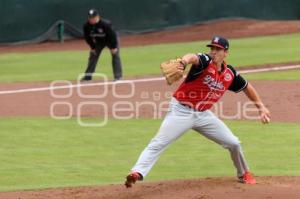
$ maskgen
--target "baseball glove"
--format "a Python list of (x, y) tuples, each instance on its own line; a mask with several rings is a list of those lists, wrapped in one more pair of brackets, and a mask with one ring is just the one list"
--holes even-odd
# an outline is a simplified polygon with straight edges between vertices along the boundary
[(165, 77), (168, 84), (168, 85), (172, 85), (175, 82), (181, 79), (183, 76), (184, 71), (186, 64), (181, 58), (177, 58), (179, 59), (172, 59), (161, 63), (160, 65), (162, 72), (162, 73)]

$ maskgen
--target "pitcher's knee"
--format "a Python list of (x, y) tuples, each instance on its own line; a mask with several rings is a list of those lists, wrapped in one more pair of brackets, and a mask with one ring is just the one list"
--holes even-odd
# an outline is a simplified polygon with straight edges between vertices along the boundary
[(155, 139), (152, 139), (148, 146), (148, 149), (151, 150), (160, 150), (162, 149), (168, 145), (168, 143), (162, 140), (160, 140), (153, 138)]
[(235, 140), (235, 141), (228, 143), (227, 142), (224, 146), (223, 144), (224, 148), (226, 148), (230, 150), (236, 150), (241, 148), (241, 144), (239, 140)]

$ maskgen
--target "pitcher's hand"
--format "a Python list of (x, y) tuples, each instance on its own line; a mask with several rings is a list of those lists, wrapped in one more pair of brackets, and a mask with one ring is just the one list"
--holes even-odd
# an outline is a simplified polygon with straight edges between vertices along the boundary
[(271, 118), (270, 113), (270, 111), (264, 106), (260, 108), (259, 111), (262, 123), (263, 123), (265, 124), (270, 122), (270, 116)]
[(112, 54), (116, 54), (118, 52), (118, 48), (113, 48), (115, 49), (110, 49), (110, 50)]

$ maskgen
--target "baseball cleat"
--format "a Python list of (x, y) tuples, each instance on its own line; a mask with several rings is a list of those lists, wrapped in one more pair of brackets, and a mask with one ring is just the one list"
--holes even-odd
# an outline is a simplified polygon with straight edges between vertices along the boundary
[(120, 76), (119, 78), (115, 78), (114, 81), (115, 82), (123, 80), (122, 79)]
[(92, 79), (92, 77), (90, 76), (83, 76), (85, 77), (81, 78), (80, 82), (85, 82), (93, 80)]
[(131, 173), (128, 175), (127, 175), (125, 184), (126, 188), (131, 188), (133, 184), (135, 184), (136, 181), (141, 180), (142, 180), (142, 178), (141, 174), (140, 174), (137, 172), (133, 172)]
[(252, 174), (248, 171), (246, 172), (245, 172), (243, 176), (239, 177), (239, 182), (247, 184), (256, 184), (256, 181)]

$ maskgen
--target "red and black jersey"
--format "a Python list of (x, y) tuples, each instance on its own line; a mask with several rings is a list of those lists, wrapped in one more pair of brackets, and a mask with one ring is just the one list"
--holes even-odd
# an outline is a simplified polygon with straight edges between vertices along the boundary
[(230, 90), (236, 92), (240, 91), (247, 87), (248, 82), (240, 75), (237, 72), (233, 67), (223, 62), (221, 71), (218, 71), (217, 66), (214, 65), (209, 55), (200, 53), (196, 55), (198, 55), (199, 59), (199, 65), (192, 65), (190, 70), (186, 78), (173, 95), (179, 102), (199, 111), (204, 111), (208, 109), (222, 97), (226, 90)]

